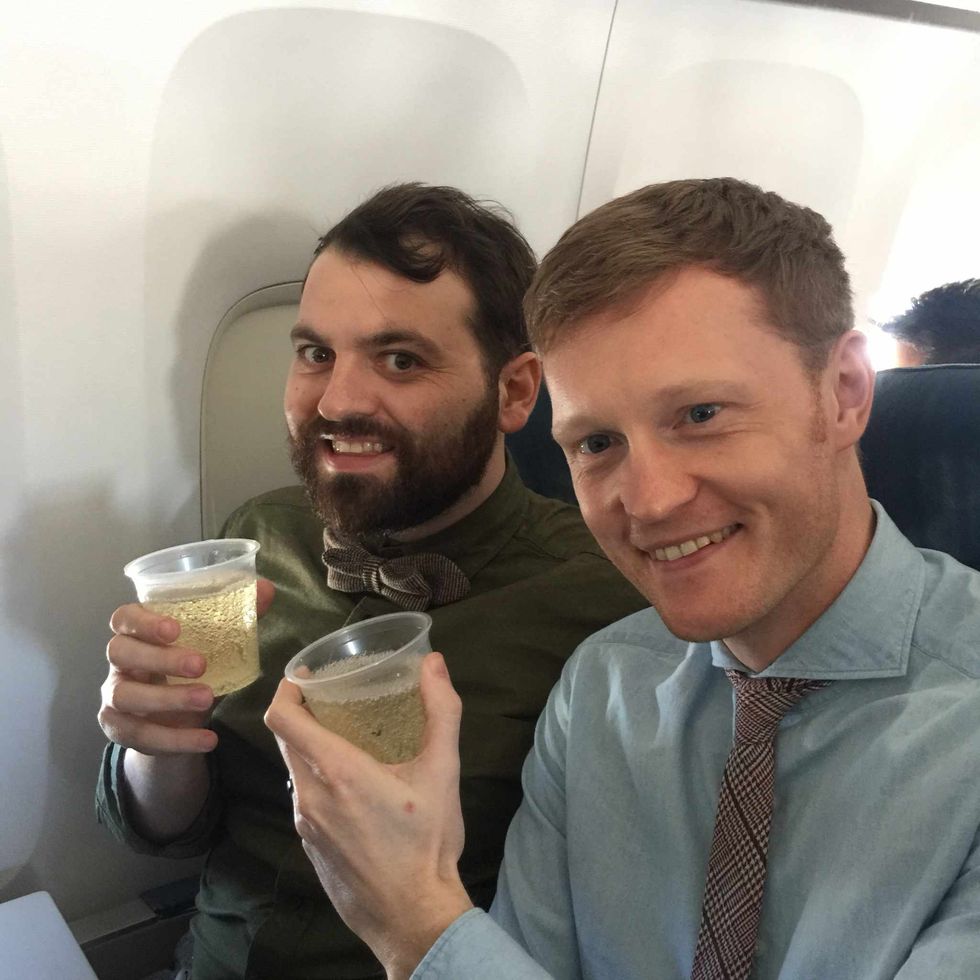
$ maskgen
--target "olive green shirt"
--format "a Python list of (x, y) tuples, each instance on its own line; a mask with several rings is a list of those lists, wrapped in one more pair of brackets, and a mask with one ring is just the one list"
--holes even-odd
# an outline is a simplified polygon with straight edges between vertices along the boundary
[[(220, 739), (211, 759), (212, 786), (200, 818), (179, 839), (164, 845), (151, 844), (134, 833), (119, 786), (122, 751), (110, 745), (104, 760), (97, 801), (99, 819), (136, 850), (174, 858), (209, 852), (197, 902), (193, 980), (350, 980), (384, 975), (370, 951), (345, 927), (326, 898), (295, 832), (284, 763), (262, 719), (288, 660), (306, 644), (349, 623), (398, 610), (394, 604), (376, 595), (339, 593), (328, 588), (322, 560), (322, 530), (299, 487), (270, 492), (244, 505), (226, 523), (224, 535), (259, 540), (258, 573), (274, 581), (277, 596), (259, 626), (262, 675), (254, 684), (219, 701), (211, 722)], [(462, 805), (467, 835), (459, 872), (475, 903), (487, 908), (492, 899), (507, 827), (521, 799), (520, 768), (532, 744), (536, 720), (568, 657), (582, 640), (602, 627), (647, 605), (604, 557), (574, 507), (533, 494), (522, 483), (510, 459), (504, 479), (486, 502), (453, 526), (422, 541), (385, 547), (383, 556), (425, 551), (442, 553), (457, 563), (471, 580), (471, 592), (461, 601), (431, 609), (433, 648), (442, 652), (464, 706), (460, 739)]]

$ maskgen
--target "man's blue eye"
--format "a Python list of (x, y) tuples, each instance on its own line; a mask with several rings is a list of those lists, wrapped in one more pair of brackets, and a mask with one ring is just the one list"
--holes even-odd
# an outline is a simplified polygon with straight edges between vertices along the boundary
[(611, 439), (608, 435), (600, 434), (593, 434), (582, 440), (579, 444), (579, 450), (585, 454), (595, 454), (600, 453), (609, 448), (611, 444)]
[(687, 410), (687, 414), (690, 421), (698, 424), (706, 422), (713, 418), (718, 413), (720, 406), (716, 404), (705, 403), (696, 405)]

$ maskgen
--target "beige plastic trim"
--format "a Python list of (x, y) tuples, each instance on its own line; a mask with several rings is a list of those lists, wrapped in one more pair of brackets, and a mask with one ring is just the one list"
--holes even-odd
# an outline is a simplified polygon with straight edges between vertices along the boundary
[(286, 431), (282, 413), (282, 395), (291, 352), (287, 333), (294, 322), (303, 283), (289, 281), (253, 291), (234, 304), (220, 320), (212, 338), (204, 368), (200, 418), (200, 458), (201, 528), (204, 539), (215, 536), (232, 510), (256, 494), (296, 482), (286, 451)]

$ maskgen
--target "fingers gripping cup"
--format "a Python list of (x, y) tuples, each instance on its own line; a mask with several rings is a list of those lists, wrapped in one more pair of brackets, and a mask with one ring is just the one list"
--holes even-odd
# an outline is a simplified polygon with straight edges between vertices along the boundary
[(421, 749), (425, 718), (420, 692), (420, 670), (423, 656), (432, 650), (428, 636), (432, 618), (423, 613), (399, 612), (370, 619), (335, 631), (307, 646), (286, 665), (285, 677), (300, 688), (313, 715), (324, 726), (385, 763), (405, 762), (415, 757)]
[(255, 557), (260, 544), (250, 539), (220, 539), (185, 544), (152, 553), (127, 563), (123, 571), (133, 581), (140, 603), (152, 612), (177, 619), (181, 626), (179, 645), (198, 650), (208, 662), (205, 672), (200, 678), (169, 677), (169, 683), (205, 683), (211, 686), (216, 697), (230, 693), (252, 683), (260, 675), (257, 635)]

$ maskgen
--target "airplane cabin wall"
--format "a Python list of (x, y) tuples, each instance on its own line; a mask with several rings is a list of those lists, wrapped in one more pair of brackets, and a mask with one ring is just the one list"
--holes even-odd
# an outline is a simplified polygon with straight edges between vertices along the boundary
[(980, 16), (974, 32), (836, 10), (741, 0), (700, 0), (695, 4), (619, 0), (610, 40), (583, 191), (582, 211), (652, 181), (726, 174), (748, 180), (816, 209), (831, 222), (851, 273), (858, 327), (902, 313), (911, 298), (934, 285), (979, 275), (976, 236), (980, 221), (980, 193), (975, 176), (980, 170)]
[(0, 716), (0, 736), (7, 747), (0, 770), (0, 901), (45, 887), (69, 920), (117, 904), (151, 885), (189, 873), (195, 865), (133, 857), (93, 822), (93, 788), (102, 741), (95, 719), (110, 610), (132, 596), (121, 565), (140, 553), (200, 536), (198, 430), (205, 359), (214, 330), (231, 305), (258, 288), (302, 278), (318, 232), (381, 184), (406, 179), (457, 184), (476, 196), (496, 198), (513, 210), (533, 245), (542, 250), (574, 219), (613, 0), (459, 3), (449, 0), (296, 4), (209, 0), (178, 7), (155, 0), (95, 0), (74, 6), (42, 0), (0, 12), (0, 283), (3, 485), (1, 502), (3, 663), (14, 688)]
[(94, 0), (74, 6), (39, 0), (0, 12), (0, 455), (0, 631), (10, 694), (0, 717), (0, 901), (45, 887), (69, 919), (107, 908), (196, 866), (134, 857), (93, 823), (92, 792), (102, 739), (95, 721), (109, 611), (131, 596), (121, 565), (140, 553), (201, 536), (199, 430), (205, 361), (216, 329), (231, 308), (258, 289), (301, 279), (318, 232), (380, 185), (405, 178), (450, 183), (507, 205), (540, 255), (578, 214), (650, 180), (725, 174), (749, 178), (823, 211), (834, 222), (854, 276), (861, 316), (946, 280), (976, 274), (980, 157), (980, 34), (750, 0), (572, 0), (267, 2), (204, 0), (175, 9), (161, 0)]

